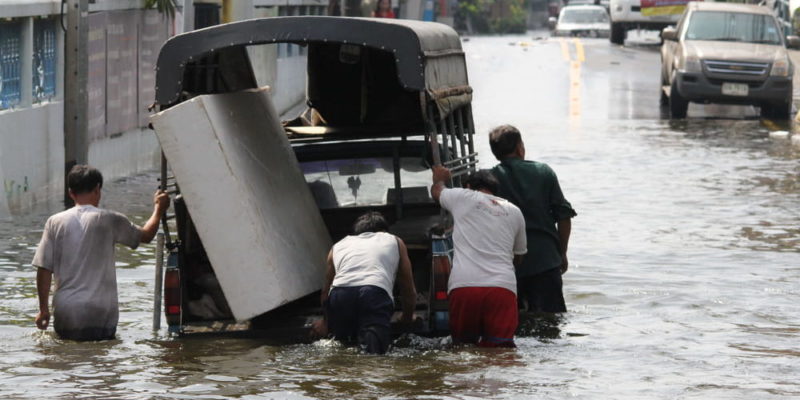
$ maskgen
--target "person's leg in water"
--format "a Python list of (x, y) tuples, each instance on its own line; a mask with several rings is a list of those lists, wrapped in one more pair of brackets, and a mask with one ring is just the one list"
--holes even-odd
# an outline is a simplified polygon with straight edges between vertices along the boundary
[(516, 347), (514, 341), (514, 335), (518, 325), (518, 317), (517, 300), (515, 294), (508, 289), (495, 287), (484, 288), (484, 294), (480, 308), (480, 312), (483, 316), (481, 323), (481, 339), (477, 346), (481, 347)]
[(335, 339), (345, 343), (352, 343), (357, 339), (358, 327), (358, 299), (359, 287), (334, 287), (331, 291), (328, 299), (326, 309), (327, 313), (328, 329)]
[(384, 354), (388, 349), (391, 342), (391, 329), (390, 322), (392, 313), (394, 309), (394, 304), (390, 296), (383, 289), (376, 286), (361, 286), (358, 295), (358, 340), (359, 344), (365, 352), (372, 354)]
[(452, 290), (449, 295), (449, 327), (454, 344), (477, 344), (481, 336), (482, 315), (478, 310), (480, 311), (484, 288), (468, 287), (463, 287)]
[(528, 307), (528, 311), (552, 313), (561, 313), (567, 311), (563, 294), (563, 283), (560, 269), (556, 268), (531, 276), (518, 279), (518, 292), (521, 299), (526, 300)]

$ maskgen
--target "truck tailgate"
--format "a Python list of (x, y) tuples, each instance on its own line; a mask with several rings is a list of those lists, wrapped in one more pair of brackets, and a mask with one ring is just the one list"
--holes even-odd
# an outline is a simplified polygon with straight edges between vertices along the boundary
[(326, 256), (331, 240), (270, 99), (269, 89), (263, 88), (234, 93), (199, 96), (154, 115), (151, 121), (231, 310), (237, 320), (246, 320), (318, 290), (322, 287)]

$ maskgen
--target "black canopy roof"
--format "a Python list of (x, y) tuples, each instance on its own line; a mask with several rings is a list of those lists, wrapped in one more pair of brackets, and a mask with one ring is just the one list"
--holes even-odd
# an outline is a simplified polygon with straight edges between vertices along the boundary
[[(163, 107), (178, 103), (184, 87), (184, 73), (187, 65), (214, 54), (224, 54), (227, 50), (256, 44), (285, 43), (308, 44), (312, 53), (314, 46), (328, 46), (332, 44), (350, 44), (378, 50), (392, 54), (396, 65), (396, 73), (400, 87), (407, 91), (425, 91), (437, 103), (441, 115), (445, 115), (451, 110), (471, 101), (471, 89), (468, 84), (464, 55), (458, 34), (451, 28), (443, 24), (408, 20), (312, 16), (255, 19), (215, 26), (178, 35), (167, 41), (160, 51), (157, 64), (156, 91), (156, 102)], [(254, 79), (246, 78), (240, 81), (238, 89), (251, 85)]]

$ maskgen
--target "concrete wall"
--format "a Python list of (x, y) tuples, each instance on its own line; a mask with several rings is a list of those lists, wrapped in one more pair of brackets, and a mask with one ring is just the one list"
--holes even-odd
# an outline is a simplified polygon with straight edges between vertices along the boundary
[(285, 116), (290, 118), (294, 117), (285, 114), (305, 104), (306, 92), (306, 63), (307, 57), (301, 56), (277, 59), (277, 77), (273, 89), (273, 99), (278, 115)]
[(63, 199), (64, 142), (63, 135), (63, 103), (59, 101), (35, 106), (26, 109), (0, 112), (0, 172), (3, 183), (3, 199), (0, 203), (0, 217), (21, 213), (30, 210), (36, 205), (56, 204)]
[[(60, 51), (58, 55), (56, 94), (54, 101), (41, 104), (32, 104), (29, 98), (24, 98), (20, 105), (12, 109), (0, 111), (0, 180), (3, 184), (3, 193), (0, 200), (0, 218), (6, 218), (12, 215), (25, 213), (39, 206), (55, 210), (61, 208), (64, 188), (64, 116), (63, 53), (64, 37), (58, 28), (57, 47)], [(127, 176), (157, 167), (160, 161), (160, 149), (152, 130), (137, 127), (114, 133), (90, 142), (87, 162), (102, 171), (106, 180)], [(60, 0), (0, 0), (0, 17), (18, 18), (28, 22), (30, 17), (59, 14)], [(143, 2), (139, 0), (98, 0), (90, 5), (90, 10), (95, 12), (124, 10), (141, 8)], [(22, 83), (30, 83), (30, 54), (22, 54)], [(24, 33), (23, 40), (29, 41), (29, 33)], [(27, 96), (30, 89), (24, 86), (23, 93)]]
[[(259, 86), (270, 86), (273, 103), (279, 116), (289, 119), (293, 118), (304, 109), (307, 83), (306, 70), (307, 57), (304, 49), (294, 45), (290, 57), (287, 53), (286, 44), (281, 45), (267, 45), (253, 46), (248, 49), (251, 61)], [(252, 0), (256, 7), (253, 16), (258, 17), (272, 17), (280, 15), (279, 7), (286, 7), (283, 15), (300, 15), (301, 7), (305, 7), (305, 12), (314, 15), (323, 15), (327, 2), (319, 0)]]
[(89, 164), (96, 166), (100, 169), (106, 179), (112, 179), (129, 176), (135, 173), (152, 169), (160, 165), (160, 148), (153, 131), (145, 128), (128, 131), (122, 134), (94, 141), (89, 145)]
[[(0, 197), (0, 218), (27, 212), (39, 204), (58, 210), (63, 199), (64, 162), (63, 83), (63, 51), (61, 49), (58, 58), (56, 97), (52, 102), (34, 105), (26, 98), (18, 108), (0, 111), (0, 180), (3, 184), (3, 193)], [(146, 128), (135, 128), (121, 132), (111, 132), (105, 137), (93, 139), (89, 144), (88, 163), (100, 169), (107, 181), (155, 168), (160, 164), (160, 148), (153, 132)], [(256, 68), (260, 83), (271, 86), (277, 111), (281, 114), (298, 109), (304, 103), (306, 82), (305, 67), (306, 57), (295, 53), (293, 57), (279, 57), (275, 49), (263, 51), (262, 60)], [(60, 11), (60, 0), (0, 0), (0, 18), (28, 18), (45, 15), (57, 15)], [(303, 10), (324, 10), (328, 0), (246, 0), (247, 6), (254, 7), (253, 16), (265, 16), (278, 15), (278, 8), (287, 7), (290, 15), (297, 15)], [(97, 0), (90, 4), (90, 12), (115, 11), (141, 8), (144, 0)], [(172, 25), (178, 29), (192, 24), (192, 0), (179, 1), (180, 21)], [(242, 10), (241, 3), (233, 3), (232, 13), (241, 18), (251, 17), (249, 10)], [(64, 39), (59, 28), (58, 48), (63, 49)], [(30, 63), (23, 62), (21, 71), (31, 71)], [(26, 84), (31, 82), (29, 75), (23, 75), (22, 80)]]
[(307, 56), (297, 56), (281, 58), (277, 57), (278, 45), (259, 45), (248, 48), (249, 56), (259, 87), (270, 86), (272, 99), (279, 116), (291, 119), (296, 116), (287, 114), (295, 111), (305, 104), (306, 92), (306, 68)]

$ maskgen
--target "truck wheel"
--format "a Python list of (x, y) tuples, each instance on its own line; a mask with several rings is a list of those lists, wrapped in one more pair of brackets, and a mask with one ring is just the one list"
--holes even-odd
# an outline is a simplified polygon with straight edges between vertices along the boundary
[(622, 45), (624, 44), (625, 37), (626, 35), (626, 31), (623, 25), (619, 23), (612, 23), (611, 25), (610, 42), (615, 44)]
[[(659, 102), (660, 106), (667, 106), (669, 103), (669, 98), (666, 93), (664, 89), (665, 86), (669, 85), (669, 83), (668, 79), (665, 75), (662, 67), (661, 77), (660, 82), (661, 80), (660, 88), (659, 86), (660, 97)], [(662, 59), (662, 63), (663, 65), (663, 61)]]
[(772, 110), (771, 106), (767, 103), (765, 103), (760, 106), (760, 110), (759, 115), (760, 113), (760, 118), (764, 119), (768, 119), (772, 117)]
[(670, 114), (671, 118), (676, 119), (681, 119), (686, 118), (688, 107), (689, 102), (681, 96), (677, 88), (677, 79), (673, 78), (670, 90), (669, 102)]
[(792, 105), (791, 103), (765, 104), (761, 106), (760, 114), (762, 118), (772, 118), (780, 120), (785, 120), (790, 118)]
[(659, 105), (661, 106), (665, 106), (669, 105), (669, 98), (666, 94), (662, 86), (659, 90), (660, 92)]

